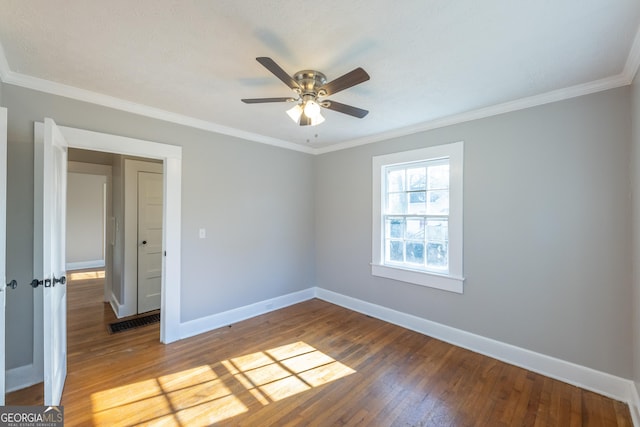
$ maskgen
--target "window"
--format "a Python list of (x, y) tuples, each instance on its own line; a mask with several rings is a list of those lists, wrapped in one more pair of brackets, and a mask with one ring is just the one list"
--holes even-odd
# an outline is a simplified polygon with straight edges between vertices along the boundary
[(374, 275), (455, 292), (462, 293), (463, 278), (462, 273), (462, 182), (463, 142), (373, 157), (373, 250), (372, 271)]

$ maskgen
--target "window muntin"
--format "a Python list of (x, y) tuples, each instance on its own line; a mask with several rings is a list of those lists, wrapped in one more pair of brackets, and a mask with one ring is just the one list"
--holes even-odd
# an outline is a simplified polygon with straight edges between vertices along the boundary
[(449, 158), (433, 160), (389, 165), (383, 168), (384, 208), (383, 218), (384, 236), (384, 263), (388, 265), (401, 266), (412, 269), (448, 273), (449, 172)]
[(373, 215), (371, 271), (373, 275), (459, 293), (463, 293), (462, 255), (463, 251), (462, 224), (463, 142), (452, 143), (373, 157)]

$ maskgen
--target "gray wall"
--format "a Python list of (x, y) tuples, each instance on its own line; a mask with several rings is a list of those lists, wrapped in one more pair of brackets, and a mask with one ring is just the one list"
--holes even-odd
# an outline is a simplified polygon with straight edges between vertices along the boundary
[[(61, 125), (183, 146), (182, 207), (182, 322), (304, 289), (314, 285), (314, 199), (312, 190), (314, 179), (314, 159), (310, 155), (172, 124), (69, 99), (3, 84), (1, 104), (9, 109), (8, 148), (8, 239), (7, 275), (20, 281), (21, 286), (8, 296), (7, 317), (13, 326), (7, 329), (7, 369), (31, 363), (33, 322), (32, 291), (28, 284), (31, 279), (33, 242), (32, 220), (33, 214), (33, 123), (49, 116)], [(198, 238), (198, 228), (207, 228), (207, 239)]]
[(67, 197), (66, 248), (66, 263), (90, 262), (95, 261), (105, 261), (105, 248), (104, 229), (106, 220), (104, 197), (104, 186), (108, 180), (106, 176), (81, 173), (69, 173), (67, 177)]
[[(316, 165), (316, 250), (317, 286), (494, 339), (630, 379), (632, 368), (631, 291), (631, 210), (628, 160), (631, 136), (630, 91), (628, 87), (613, 90), (319, 156)], [(464, 272), (467, 279), (463, 296), (372, 276), (370, 272), (372, 156), (461, 140), (465, 142), (464, 187)]]
[(633, 297), (632, 301), (633, 307), (633, 316), (631, 320), (633, 327), (632, 331), (633, 337), (633, 379), (636, 385), (636, 388), (640, 390), (640, 74), (636, 76), (631, 88), (632, 135), (632, 155), (630, 156), (632, 168), (631, 180), (632, 186), (632, 198), (633, 202), (632, 209), (633, 251), (632, 249), (633, 259), (632, 263), (633, 269), (633, 280), (632, 285)]
[[(182, 318), (183, 322), (315, 285), (626, 378), (640, 378), (633, 362), (640, 352), (633, 352), (632, 307), (632, 273), (632, 216), (629, 173), (632, 133), (631, 104), (639, 100), (638, 89), (627, 87), (315, 157), (168, 123), (4, 84), (0, 102), (9, 109), (8, 185), (8, 278), (17, 278), (23, 286), (8, 295), (7, 317), (14, 327), (7, 329), (7, 368), (31, 363), (32, 300), (30, 286), (32, 257), (33, 121), (52, 116), (59, 124), (183, 146), (182, 258)], [(371, 276), (371, 156), (460, 140), (465, 141), (465, 294), (458, 295)], [(207, 228), (207, 240), (198, 239), (198, 228)], [(640, 145), (639, 136), (634, 132), (634, 148)]]

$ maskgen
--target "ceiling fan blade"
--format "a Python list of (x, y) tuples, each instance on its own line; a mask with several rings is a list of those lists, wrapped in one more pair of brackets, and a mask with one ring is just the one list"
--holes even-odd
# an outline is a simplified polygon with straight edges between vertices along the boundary
[(261, 103), (282, 102), (293, 102), (297, 100), (295, 98), (287, 97), (278, 97), (276, 98), (261, 98), (245, 99), (241, 99), (242, 102), (249, 104)]
[(294, 90), (299, 89), (299, 86), (295, 80), (288, 74), (274, 61), (268, 57), (257, 57), (256, 60), (266, 68), (288, 86)]
[(335, 79), (319, 88), (319, 92), (320, 96), (328, 96), (361, 83), (370, 79), (370, 77), (363, 68), (359, 67)]
[(334, 101), (328, 100), (324, 100), (320, 105), (325, 108), (346, 114), (359, 118), (363, 118), (367, 115), (369, 111)]

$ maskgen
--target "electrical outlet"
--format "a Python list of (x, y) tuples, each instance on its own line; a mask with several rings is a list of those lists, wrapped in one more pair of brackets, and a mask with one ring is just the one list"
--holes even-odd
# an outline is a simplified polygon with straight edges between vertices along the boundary
[(199, 231), (199, 238), (202, 239), (206, 238), (206, 229), (202, 228), (200, 228)]

